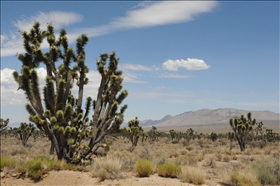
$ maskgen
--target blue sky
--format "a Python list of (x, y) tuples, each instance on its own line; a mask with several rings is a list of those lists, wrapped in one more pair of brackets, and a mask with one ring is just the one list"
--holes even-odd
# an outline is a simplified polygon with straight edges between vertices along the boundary
[[(140, 120), (151, 119), (160, 119), (168, 114), (175, 115), (192, 110), (204, 109), (233, 108), (249, 110), (269, 110), (279, 114), (279, 2), (252, 2), (206, 1), (202, 2), (180, 1), (144, 1), (96, 2), (92, 1), (78, 2), (15, 2), (1, 1), (1, 118), (10, 118), (10, 123), (28, 121), (28, 115), (24, 108), (26, 101), (22, 90), (17, 91), (17, 86), (14, 81), (11, 74), (14, 70), (20, 71), (21, 65), (14, 54), (24, 52), (21, 38), (17, 30), (29, 30), (35, 21), (41, 22), (41, 28), (46, 29), (47, 23), (52, 22), (58, 34), (61, 28), (66, 28), (69, 40), (73, 45), (76, 38), (81, 34), (86, 34), (90, 37), (89, 42), (86, 46), (86, 62), (90, 70), (89, 77), (91, 82), (86, 88), (85, 96), (91, 95), (95, 99), (100, 78), (95, 63), (101, 53), (116, 51), (120, 61), (120, 67), (124, 72), (124, 89), (128, 89), (129, 95), (125, 102), (128, 106), (125, 116), (126, 121), (132, 119), (137, 115)], [(44, 83), (44, 70), (43, 65), (38, 71)]]

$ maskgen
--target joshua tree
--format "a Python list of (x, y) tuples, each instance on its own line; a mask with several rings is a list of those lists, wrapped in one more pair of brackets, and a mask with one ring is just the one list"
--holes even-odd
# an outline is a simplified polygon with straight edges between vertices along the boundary
[(158, 136), (157, 128), (154, 126), (151, 127), (153, 128), (148, 131), (148, 135), (150, 139), (150, 140), (155, 141)]
[(35, 129), (34, 125), (30, 123), (28, 124), (24, 122), (23, 122), (19, 125), (21, 126), (17, 129), (18, 135), (19, 133), (19, 138), (21, 141), (23, 146), (26, 147), (28, 139), (30, 138)]
[(247, 115), (247, 120), (242, 114), (240, 118), (237, 117), (233, 119), (230, 119), (229, 122), (232, 129), (240, 147), (240, 150), (243, 151), (245, 150), (246, 146), (246, 145), (248, 138), (249, 133), (253, 130), (253, 127), (256, 123), (256, 119), (252, 119), (251, 117), (251, 113), (249, 112)]
[(175, 138), (176, 136), (176, 131), (173, 129), (172, 128), (169, 132), (172, 142)]
[(5, 120), (1, 118), (0, 119), (0, 131), (1, 137), (5, 132), (5, 137), (6, 135), (6, 133), (8, 128), (7, 127), (9, 122), (9, 118), (8, 118)]
[(129, 130), (130, 138), (132, 145), (132, 147), (136, 147), (137, 146), (138, 140), (141, 134), (143, 134), (144, 131), (143, 130), (141, 126), (139, 126), (139, 121), (137, 117), (133, 120), (131, 120), (128, 122)]
[[(64, 159), (69, 163), (77, 164), (90, 159), (91, 155), (100, 147), (104, 147), (101, 143), (102, 139), (107, 135), (117, 131), (123, 120), (123, 115), (128, 105), (123, 106), (118, 110), (119, 106), (129, 93), (125, 90), (122, 91), (122, 71), (118, 70), (118, 64), (119, 60), (114, 51), (110, 55), (106, 53), (100, 55), (100, 60), (96, 60), (97, 68), (101, 76), (101, 80), (96, 100), (92, 100), (91, 96), (87, 98), (84, 109), (82, 109), (84, 88), (89, 80), (86, 75), (90, 71), (85, 64), (85, 52), (84, 48), (88, 41), (88, 37), (83, 34), (76, 39), (76, 53), (68, 44), (67, 34), (65, 29), (61, 30), (57, 39), (52, 24), (48, 24), (47, 30), (40, 30), (40, 23), (36, 22), (29, 32), (21, 32), (25, 50), (25, 54), (17, 54), (18, 59), (22, 62), (22, 68), (19, 74), (16, 70), (13, 74), (15, 80), (18, 84), (20, 89), (24, 91), (27, 99), (26, 109), (30, 115), (29, 120), (36, 124), (37, 128), (45, 132), (54, 147), (58, 160)], [(46, 69), (46, 83), (41, 93), (39, 88), (39, 79), (37, 69), (40, 65), (45, 65)], [(41, 44), (46, 38), (50, 49), (45, 54), (41, 48)], [(90, 138), (88, 145), (82, 145), (81, 141), (86, 138)], [(89, 118), (89, 112), (93, 107), (93, 113), (91, 121)], [(109, 59), (109, 65), (106, 64)], [(75, 86), (77, 89), (72, 90)]]
[(213, 142), (217, 140), (218, 136), (216, 133), (212, 132), (209, 137)]

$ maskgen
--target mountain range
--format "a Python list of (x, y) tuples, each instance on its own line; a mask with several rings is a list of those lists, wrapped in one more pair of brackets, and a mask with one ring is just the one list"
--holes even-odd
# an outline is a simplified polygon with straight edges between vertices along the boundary
[(240, 117), (242, 114), (247, 117), (247, 113), (251, 111), (252, 117), (252, 118), (256, 118), (257, 122), (263, 121), (278, 122), (279, 125), (279, 113), (275, 113), (270, 111), (257, 111), (243, 110), (231, 108), (220, 108), (218, 109), (203, 109), (195, 111), (189, 111), (175, 116), (167, 115), (161, 119), (159, 120), (140, 120), (140, 125), (144, 127), (149, 127), (153, 126), (160, 127), (186, 126), (195, 125), (205, 125), (218, 124), (229, 123), (229, 119), (232, 118), (236, 117)]

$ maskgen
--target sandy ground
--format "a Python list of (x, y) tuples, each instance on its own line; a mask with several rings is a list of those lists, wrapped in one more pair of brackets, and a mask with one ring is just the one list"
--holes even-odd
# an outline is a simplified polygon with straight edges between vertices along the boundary
[[(107, 180), (100, 182), (98, 178), (92, 178), (88, 172), (67, 171), (63, 170), (64, 171), (51, 171), (46, 175), (45, 175), (43, 179), (37, 182), (35, 182), (28, 178), (23, 179), (10, 176), (4, 176), (1, 180), (1, 186), (23, 186), (46, 185), (60, 185), (75, 186), (79, 185), (84, 186), (92, 185), (101, 186), (152, 186), (156, 185), (161, 186), (194, 186), (193, 184), (187, 183), (182, 183), (179, 179), (175, 179), (159, 177), (157, 174), (152, 175), (146, 178), (140, 178), (132, 175), (125, 179), (115, 180)], [(207, 185), (216, 186), (220, 186), (220, 184), (211, 183)], [(205, 184), (201, 186), (206, 186)]]

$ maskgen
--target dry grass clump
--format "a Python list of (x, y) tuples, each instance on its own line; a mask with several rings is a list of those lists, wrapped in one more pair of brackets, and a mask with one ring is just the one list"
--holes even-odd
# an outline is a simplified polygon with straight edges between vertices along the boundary
[(151, 161), (143, 159), (138, 160), (135, 164), (135, 170), (137, 173), (139, 177), (147, 177), (152, 173), (154, 168), (154, 164)]
[(195, 167), (182, 166), (181, 171), (178, 177), (182, 182), (186, 182), (191, 183), (198, 185), (205, 183), (206, 177), (205, 173), (199, 169)]
[(180, 165), (196, 166), (198, 161), (197, 157), (195, 156), (197, 155), (191, 154), (187, 154), (182, 156), (177, 157), (174, 161), (175, 164)]
[(181, 171), (181, 167), (172, 163), (164, 163), (166, 164), (162, 164), (158, 166), (158, 175), (164, 177), (176, 178)]
[(123, 161), (119, 158), (107, 156), (105, 157), (95, 159), (94, 166), (92, 173), (93, 178), (94, 177), (97, 177), (102, 181), (106, 179), (112, 179), (123, 178), (124, 176), (122, 172), (122, 169)]
[(211, 156), (207, 157), (204, 161), (204, 166), (207, 166), (212, 168), (216, 168), (216, 160), (214, 156)]
[(225, 162), (229, 162), (230, 161), (230, 157), (228, 155), (224, 155), (223, 158), (224, 163)]
[(246, 171), (242, 170), (244, 171), (232, 171), (230, 174), (230, 178), (227, 184), (231, 185), (232, 186), (261, 186), (261, 184), (258, 179), (257, 176), (250, 172)]

